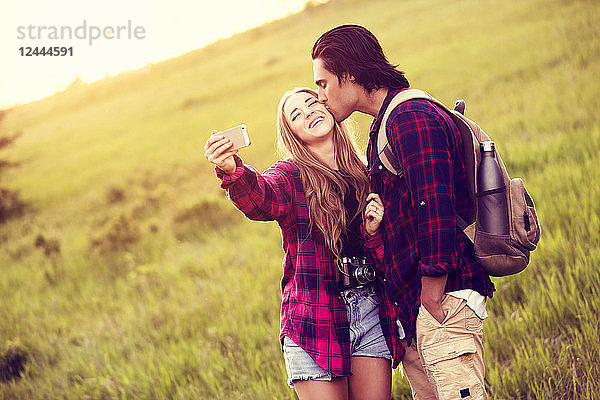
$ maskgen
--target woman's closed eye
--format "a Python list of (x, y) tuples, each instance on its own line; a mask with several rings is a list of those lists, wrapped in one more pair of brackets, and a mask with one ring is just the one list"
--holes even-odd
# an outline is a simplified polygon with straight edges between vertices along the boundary
[[(293, 122), (299, 117), (301, 116), (301, 111), (297, 109), (294, 109), (290, 115), (290, 121)], [(318, 99), (314, 98), (313, 98), (309, 100), (307, 98), (306, 102), (307, 100), (306, 106), (310, 108), (314, 107), (315, 105), (319, 103)]]

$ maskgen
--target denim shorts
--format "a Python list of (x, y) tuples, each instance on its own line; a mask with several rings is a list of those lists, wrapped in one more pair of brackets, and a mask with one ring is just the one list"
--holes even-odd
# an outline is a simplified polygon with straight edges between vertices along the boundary
[[(379, 307), (379, 300), (372, 287), (349, 289), (340, 293), (346, 305), (347, 313), (350, 329), (350, 348), (351, 356), (360, 356), (392, 359), (391, 355), (381, 329), (378, 311)], [(319, 366), (308, 353), (286, 336), (283, 342), (283, 349), (284, 359), (288, 376), (288, 385), (293, 388), (293, 381), (300, 380), (321, 380), (330, 381), (335, 377), (331, 373)]]

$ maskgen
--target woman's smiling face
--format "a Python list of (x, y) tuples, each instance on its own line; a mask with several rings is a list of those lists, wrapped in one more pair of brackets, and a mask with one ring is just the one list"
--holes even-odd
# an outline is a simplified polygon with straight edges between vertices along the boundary
[(312, 145), (325, 140), (329, 140), (333, 131), (334, 121), (332, 114), (326, 108), (312, 93), (300, 92), (289, 97), (284, 106), (284, 115), (290, 127), (298, 139), (308, 146)]

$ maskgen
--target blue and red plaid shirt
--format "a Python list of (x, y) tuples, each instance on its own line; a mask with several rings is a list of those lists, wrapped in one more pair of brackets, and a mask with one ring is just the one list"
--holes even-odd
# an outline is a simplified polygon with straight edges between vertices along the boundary
[(457, 226), (456, 215), (468, 220), (468, 186), (461, 134), (447, 113), (428, 100), (414, 99), (403, 103), (390, 113), (386, 126), (388, 139), (402, 173), (397, 176), (388, 171), (382, 164), (377, 155), (377, 136), (386, 108), (398, 90), (389, 90), (381, 108), (371, 125), (367, 152), (371, 190), (380, 194), (386, 210), (380, 229), (384, 244), (382, 266), (385, 277), (385, 288), (390, 300), (395, 304), (398, 317), (405, 331), (407, 343), (411, 343), (415, 333), (415, 324), (420, 302), (421, 276), (437, 276), (448, 274), (445, 292), (470, 288), (485, 296), (492, 296), (494, 287), (487, 273), (475, 259), (471, 242)]
[[(351, 370), (350, 337), (346, 306), (339, 293), (334, 256), (326, 246), (322, 233), (316, 228), (310, 230), (308, 209), (298, 167), (292, 161), (279, 161), (261, 174), (251, 166), (247, 165), (236, 155), (237, 168), (232, 175), (227, 175), (217, 168), (216, 172), (231, 202), (250, 219), (260, 221), (276, 220), (281, 229), (284, 254), (283, 267), (280, 341), (287, 335), (314, 359), (318, 365), (337, 376), (349, 376)], [(381, 327), (392, 356), (395, 368), (405, 354), (397, 333), (395, 309), (387, 297), (380, 281), (376, 288), (381, 301), (379, 312)], [(378, 234), (368, 238), (371, 250), (382, 252), (383, 242)]]

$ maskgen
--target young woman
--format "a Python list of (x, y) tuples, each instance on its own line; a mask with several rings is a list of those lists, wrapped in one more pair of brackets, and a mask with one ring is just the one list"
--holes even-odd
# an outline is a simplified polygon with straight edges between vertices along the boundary
[(216, 166), (216, 172), (230, 200), (251, 220), (277, 220), (281, 229), (285, 254), (283, 262), (281, 325), (280, 337), (290, 386), (294, 387), (300, 399), (389, 399), (391, 395), (391, 367), (396, 367), (404, 353), (397, 334), (394, 310), (384, 293), (381, 275), (373, 281), (368, 260), (383, 252), (382, 241), (377, 229), (383, 217), (383, 206), (377, 194), (369, 193), (366, 167), (357, 154), (353, 141), (324, 105), (318, 102), (316, 91), (306, 88), (297, 88), (284, 94), (278, 108), (278, 142), (289, 158), (277, 162), (261, 174), (252, 167), (243, 163), (229, 140), (213, 132), (205, 144), (205, 157)]

